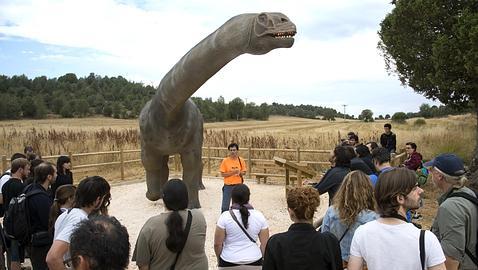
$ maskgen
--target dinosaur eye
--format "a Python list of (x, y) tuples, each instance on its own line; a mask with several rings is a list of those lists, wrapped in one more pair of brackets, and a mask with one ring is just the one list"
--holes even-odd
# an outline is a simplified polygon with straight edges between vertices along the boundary
[(281, 18), (281, 22), (286, 22), (289, 21), (285, 18)]
[(267, 24), (268, 19), (266, 14), (262, 13), (258, 15), (258, 21), (263, 24)]

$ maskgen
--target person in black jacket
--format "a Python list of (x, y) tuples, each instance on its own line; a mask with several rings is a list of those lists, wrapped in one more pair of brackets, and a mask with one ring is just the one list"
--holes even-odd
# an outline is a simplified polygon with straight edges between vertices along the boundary
[(364, 161), (367, 166), (371, 169), (374, 174), (376, 173), (376, 169), (374, 163), (373, 165), (372, 157), (371, 153), (369, 149), (366, 145), (360, 144), (355, 147), (355, 150), (359, 158), (363, 161)]
[(391, 153), (395, 153), (396, 151), (396, 136), (391, 130), (392, 127), (391, 124), (387, 123), (384, 126), (384, 132), (381, 136), (380, 138), (380, 142), (381, 146), (385, 148)]
[(314, 189), (310, 187), (296, 187), (288, 191), (287, 198), (287, 205), (290, 218), (294, 222), (289, 228), (287, 232), (279, 233), (272, 236), (269, 240), (266, 247), (262, 269), (266, 270), (299, 269), (318, 269), (339, 270), (343, 269), (339, 241), (334, 235), (329, 232), (322, 233), (316, 231), (312, 225), (313, 215), (320, 203), (319, 193)]
[(50, 185), (55, 181), (57, 174), (55, 166), (49, 162), (45, 162), (40, 164), (35, 168), (34, 173), (35, 177), (34, 182), (25, 189), (25, 193), (38, 192), (28, 198), (28, 210), (32, 236), (31, 240), (30, 259), (34, 270), (47, 270), (46, 257), (53, 240), (53, 236), (49, 230), (49, 212), (53, 202), (47, 191)]
[(339, 188), (344, 178), (350, 171), (350, 166), (352, 157), (349, 150), (346, 148), (349, 146), (338, 146), (333, 150), (333, 155), (331, 159), (332, 167), (325, 173), (320, 182), (313, 186), (319, 191), (320, 195), (326, 192), (329, 194), (329, 205), (330, 205), (335, 194)]
[(51, 194), (53, 199), (55, 195), (57, 188), (63, 185), (69, 184), (73, 184), (73, 176), (71, 170), (70, 172), (71, 166), (71, 159), (67, 156), (60, 156), (57, 160), (57, 176), (56, 180), (51, 186)]

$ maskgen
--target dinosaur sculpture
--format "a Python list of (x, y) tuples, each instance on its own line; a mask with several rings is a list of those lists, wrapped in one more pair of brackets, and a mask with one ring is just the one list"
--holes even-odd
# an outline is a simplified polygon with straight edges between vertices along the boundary
[(154, 201), (161, 198), (163, 184), (167, 182), (169, 174), (168, 160), (170, 154), (180, 154), (183, 171), (183, 180), (188, 188), (189, 196), (189, 208), (200, 208), (198, 190), (202, 183), (202, 166), (203, 118), (197, 107), (189, 98), (210, 78), (229, 62), (241, 54), (248, 53), (257, 55), (266, 53), (277, 48), (290, 48), (293, 44), (296, 27), (286, 16), (280, 13), (261, 13), (259, 14), (243, 14), (233, 17), (223, 25), (200, 42), (185, 55), (174, 66), (162, 79), (156, 93), (151, 100), (147, 102), (141, 112), (139, 119), (141, 138), (141, 159), (146, 172), (147, 191), (145, 196), (150, 200)]

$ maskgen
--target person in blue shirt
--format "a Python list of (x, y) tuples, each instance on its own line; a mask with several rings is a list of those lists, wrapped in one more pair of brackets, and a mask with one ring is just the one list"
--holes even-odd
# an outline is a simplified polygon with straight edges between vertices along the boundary
[(376, 203), (374, 197), (372, 185), (368, 176), (360, 170), (355, 170), (346, 175), (342, 183), (333, 200), (333, 204), (328, 209), (324, 217), (321, 229), (322, 232), (330, 232), (336, 236), (340, 243), (341, 253), (342, 259), (344, 263), (344, 268), (346, 268), (349, 256), (350, 247), (355, 230), (361, 225), (380, 217), (375, 213)]

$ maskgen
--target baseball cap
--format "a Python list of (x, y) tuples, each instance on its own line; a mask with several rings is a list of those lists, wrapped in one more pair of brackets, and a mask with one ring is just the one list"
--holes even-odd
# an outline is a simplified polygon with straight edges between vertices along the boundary
[(436, 157), (432, 160), (423, 164), (424, 167), (436, 167), (442, 172), (448, 175), (453, 176), (461, 176), (465, 174), (465, 170), (463, 160), (454, 154), (446, 153), (447, 154), (442, 154)]

